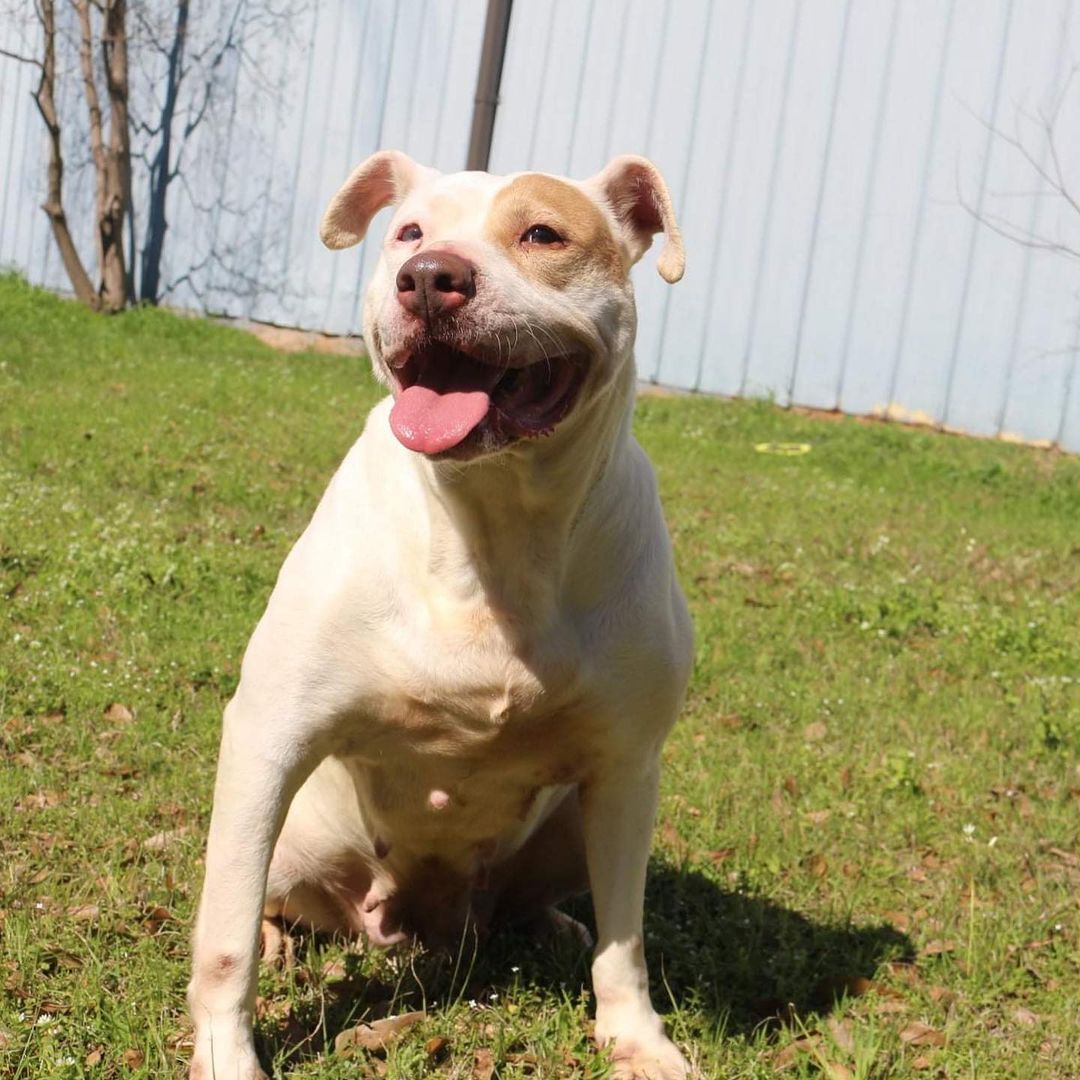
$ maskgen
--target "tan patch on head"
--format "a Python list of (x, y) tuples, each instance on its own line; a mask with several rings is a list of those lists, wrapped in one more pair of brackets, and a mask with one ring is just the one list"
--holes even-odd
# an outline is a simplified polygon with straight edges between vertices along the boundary
[[(586, 195), (570, 184), (544, 174), (527, 174), (512, 181), (495, 195), (485, 229), (487, 238), (510, 255), (526, 274), (553, 288), (562, 289), (585, 276), (598, 276), (620, 283), (626, 281), (629, 266), (600, 208)], [(565, 241), (556, 245), (522, 244), (521, 237), (532, 225), (544, 225), (555, 230)]]

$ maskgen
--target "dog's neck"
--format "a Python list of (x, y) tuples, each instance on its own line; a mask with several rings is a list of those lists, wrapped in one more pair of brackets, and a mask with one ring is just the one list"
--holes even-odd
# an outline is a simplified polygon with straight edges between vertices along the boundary
[(507, 627), (540, 628), (564, 605), (563, 593), (586, 538), (579, 535), (588, 504), (625, 456), (622, 452), (630, 439), (634, 396), (633, 362), (625, 364), (614, 381), (583, 407), (572, 428), (522, 447), (523, 452), (503, 454), (466, 465), (420, 459), (429, 507), (428, 571), (441, 587), (465, 602), (484, 601)]

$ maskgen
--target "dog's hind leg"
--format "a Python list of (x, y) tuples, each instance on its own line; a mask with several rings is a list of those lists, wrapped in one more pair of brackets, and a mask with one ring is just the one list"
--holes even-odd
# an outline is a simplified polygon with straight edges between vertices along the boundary
[(569, 897), (588, 891), (588, 875), (580, 805), (577, 789), (571, 789), (525, 843), (510, 858), (492, 869), (487, 902), (493, 909), (493, 921), (522, 926), (539, 938), (568, 938), (588, 949), (594, 942), (587, 927), (554, 906)]

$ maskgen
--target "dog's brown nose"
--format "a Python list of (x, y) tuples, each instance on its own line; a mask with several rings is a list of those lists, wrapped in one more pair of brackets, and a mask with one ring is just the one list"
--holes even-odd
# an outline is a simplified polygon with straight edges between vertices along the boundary
[(474, 266), (464, 258), (448, 251), (431, 250), (414, 255), (401, 266), (396, 279), (399, 300), (406, 310), (428, 322), (456, 309), (468, 301), (475, 293)]

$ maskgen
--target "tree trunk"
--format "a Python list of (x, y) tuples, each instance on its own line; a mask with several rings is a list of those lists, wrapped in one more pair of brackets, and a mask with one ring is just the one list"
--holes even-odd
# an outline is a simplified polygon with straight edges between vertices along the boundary
[(43, 32), (44, 50), (40, 81), (34, 99), (48, 132), (50, 149), (47, 173), (47, 195), (42, 207), (48, 217), (62, 260), (76, 296), (82, 302), (95, 309), (100, 305), (99, 298), (79, 255), (70, 232), (63, 204), (63, 162), (59, 121), (55, 103), (56, 41), (55, 9), (53, 0), (39, 0), (38, 10)]
[(135, 301), (133, 274), (130, 270), (135, 251), (129, 251), (126, 266), (124, 262), (123, 242), (125, 215), (132, 213), (131, 192), (131, 168), (126, 0), (106, 0), (102, 43), (107, 89), (110, 105), (110, 136), (107, 154), (107, 166), (112, 197), (110, 212), (112, 216), (111, 233), (116, 237), (121, 259), (122, 290), (125, 301), (130, 303)]
[[(121, 310), (126, 306), (128, 278), (124, 267), (123, 225), (130, 185), (125, 189), (124, 176), (131, 173), (120, 164), (121, 152), (127, 145), (127, 66), (123, 0), (104, 0), (102, 42), (110, 101), (110, 139), (106, 147), (103, 132), (102, 115), (96, 85), (93, 58), (93, 31), (89, 0), (73, 0), (80, 24), (80, 60), (89, 118), (89, 134), (96, 175), (96, 215), (100, 280), (98, 289), (101, 309), (112, 312)], [(118, 130), (118, 118), (123, 128)]]

